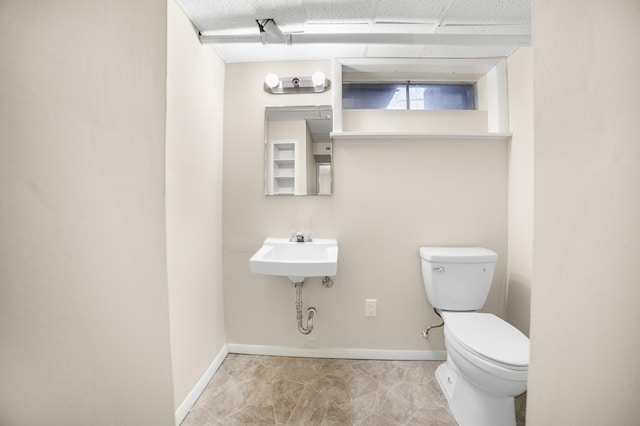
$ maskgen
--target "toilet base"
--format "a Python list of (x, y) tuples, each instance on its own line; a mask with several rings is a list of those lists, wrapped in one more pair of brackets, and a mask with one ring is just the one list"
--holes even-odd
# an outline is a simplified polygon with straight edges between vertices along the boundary
[(441, 364), (436, 370), (435, 376), (449, 404), (451, 410), (459, 425), (464, 426), (516, 426), (514, 397), (497, 397), (486, 393), (474, 387), (461, 375), (457, 373), (455, 366), (450, 366), (451, 361), (449, 358), (445, 363)]

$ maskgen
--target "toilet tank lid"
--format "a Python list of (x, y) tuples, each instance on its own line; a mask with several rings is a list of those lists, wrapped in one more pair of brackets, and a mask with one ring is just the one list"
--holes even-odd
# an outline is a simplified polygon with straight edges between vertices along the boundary
[(424, 259), (432, 262), (455, 263), (474, 263), (497, 262), (497, 254), (491, 250), (481, 247), (420, 247), (420, 256)]

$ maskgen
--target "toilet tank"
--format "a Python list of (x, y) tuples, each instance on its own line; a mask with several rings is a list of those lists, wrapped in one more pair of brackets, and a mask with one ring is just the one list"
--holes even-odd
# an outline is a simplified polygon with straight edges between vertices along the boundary
[(420, 252), (423, 281), (428, 300), (434, 308), (451, 311), (471, 311), (481, 309), (485, 302), (490, 289), (497, 259), (497, 253), (482, 247), (421, 247)]

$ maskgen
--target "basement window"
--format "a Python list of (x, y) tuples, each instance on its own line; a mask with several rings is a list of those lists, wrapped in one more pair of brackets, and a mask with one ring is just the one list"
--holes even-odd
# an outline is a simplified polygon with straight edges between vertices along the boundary
[(343, 109), (391, 109), (398, 110), (402, 109), (409, 110), (476, 110), (476, 88), (474, 83), (422, 83), (407, 81), (400, 83), (343, 83)]

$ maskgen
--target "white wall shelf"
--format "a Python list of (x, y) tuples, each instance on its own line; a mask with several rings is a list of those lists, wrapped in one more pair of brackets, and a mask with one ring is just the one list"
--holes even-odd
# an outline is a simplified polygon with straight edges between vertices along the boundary
[(445, 140), (508, 140), (512, 137), (511, 133), (474, 133), (470, 134), (438, 133), (416, 132), (333, 132), (330, 137), (334, 140), (351, 140), (374, 139), (410, 139)]
[(274, 195), (291, 195), (295, 194), (295, 188), (297, 172), (296, 156), (297, 152), (297, 141), (270, 141), (270, 155), (269, 174), (270, 178), (269, 183), (269, 194)]

